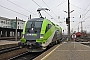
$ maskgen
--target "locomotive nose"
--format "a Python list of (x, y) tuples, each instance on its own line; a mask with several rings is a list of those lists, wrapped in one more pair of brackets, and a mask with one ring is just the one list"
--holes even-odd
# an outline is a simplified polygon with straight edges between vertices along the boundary
[(41, 44), (34, 41), (27, 41), (26, 44), (29, 48), (37, 48), (41, 46)]

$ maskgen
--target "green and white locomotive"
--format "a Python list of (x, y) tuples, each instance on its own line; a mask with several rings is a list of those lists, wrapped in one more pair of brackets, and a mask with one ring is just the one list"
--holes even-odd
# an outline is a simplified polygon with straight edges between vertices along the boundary
[(23, 30), (22, 35), (23, 33), (23, 36), (20, 40), (19, 46), (20, 44), (21, 46), (26, 48), (28, 50), (26, 51), (33, 52), (39, 52), (43, 51), (49, 46), (54, 45), (62, 41), (62, 28), (57, 25), (56, 25), (52, 22), (49, 20), (45, 18), (35, 18), (28, 20), (25, 24)]

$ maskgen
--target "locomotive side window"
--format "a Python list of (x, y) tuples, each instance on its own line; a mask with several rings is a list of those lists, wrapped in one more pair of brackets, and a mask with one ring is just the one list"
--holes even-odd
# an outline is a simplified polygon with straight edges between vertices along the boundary
[(57, 30), (56, 33), (57, 31), (57, 35), (61, 34), (59, 32), (61, 31)]
[(51, 24), (48, 24), (48, 29), (49, 29), (53, 26)]
[(48, 30), (48, 27), (46, 26), (45, 34)]
[(45, 33), (53, 26), (50, 24), (49, 23), (46, 27), (46, 29)]

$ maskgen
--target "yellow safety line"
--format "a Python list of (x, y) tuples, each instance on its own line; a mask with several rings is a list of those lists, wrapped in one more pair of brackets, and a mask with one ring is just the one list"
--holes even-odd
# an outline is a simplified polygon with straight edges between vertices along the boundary
[(50, 56), (60, 45), (63, 45), (61, 44), (59, 45), (49, 53), (44, 57), (40, 60), (46, 60), (46, 58)]

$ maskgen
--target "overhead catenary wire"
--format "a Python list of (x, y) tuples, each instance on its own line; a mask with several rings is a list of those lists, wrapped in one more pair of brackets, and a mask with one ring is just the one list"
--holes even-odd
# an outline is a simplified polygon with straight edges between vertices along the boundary
[(0, 7), (4, 8), (13, 12), (17, 13), (26, 17), (30, 17), (28, 16), (23, 14), (13, 10), (8, 8), (1, 5), (0, 6)]
[[(88, 10), (87, 11), (84, 16), (83, 18), (84, 18), (86, 14), (90, 11), (90, 9)], [(83, 20), (88, 20), (86, 19), (90, 18), (90, 16), (89, 16)], [(90, 6), (90, 2), (86, 8), (86, 9)]]
[[(85, 10), (83, 13), (84, 16), (81, 18), (85, 18), (85, 19), (83, 20), (87, 20), (89, 17), (90, 19), (90, 16), (89, 16), (86, 18), (85, 17), (86, 15), (90, 10), (90, 9), (88, 10), (87, 10), (85, 14), (84, 14)], [(89, 3), (86, 8), (87, 9), (90, 5), (90, 3)]]
[(86, 15), (90, 10), (90, 9), (85, 13), (83, 19)]
[(41, 8), (43, 8), (33, 0), (32, 1), (36, 4)]
[[(32, 1), (36, 4), (41, 8), (42, 8), (38, 3), (33, 0)], [(45, 12), (55, 20), (49, 13), (44, 10)]]
[[(90, 11), (90, 8), (84, 15), (82, 18), (84, 18), (86, 14)], [(71, 5), (76, 7), (80, 9), (82, 9), (82, 8), (79, 7), (72, 4)], [(85, 11), (83, 13), (86, 11), (90, 4), (89, 2), (89, 5), (85, 8), (87, 9), (83, 9)], [(88, 19), (90, 16), (84, 19), (84, 20)]]
[[(86, 19), (85, 17), (90, 10), (90, 9), (88, 10), (87, 9), (90, 5), (90, 2), (85, 9), (83, 9), (84, 10), (82, 18), (83, 20), (87, 20), (88, 18), (90, 18), (90, 16), (88, 16)], [(71, 5), (80, 9), (82, 9), (82, 8), (79, 7), (72, 4)], [(85, 13), (85, 11), (87, 12)], [(85, 19), (83, 19), (84, 17)], [(86, 10), (87, 10), (87, 11)], [(85, 14), (84, 13), (85, 13)]]
[(83, 20), (88, 20), (86, 19), (90, 18), (90, 16), (89, 16)]
[[(90, 2), (85, 9), (79, 7), (72, 4), (71, 5), (80, 9), (83, 9), (84, 10), (83, 15), (85, 16), (81, 17), (84, 18), (86, 15), (90, 10), (90, 9), (84, 14), (84, 13), (90, 5)], [(83, 19), (85, 20), (89, 18), (88, 16), (87, 18)]]
[(67, 0), (65, 0), (65, 1), (59, 4), (54, 7), (50, 8), (53, 9), (60, 6), (60, 5), (64, 4)]
[(85, 9), (84, 9), (75, 5), (70, 3), (71, 5), (77, 8), (84, 10), (87, 10)]
[(13, 2), (9, 0), (6, 0), (9, 2), (23, 9), (28, 12), (32, 13), (33, 15), (37, 15), (28, 10), (20, 6)]
[(44, 0), (42, 0), (45, 5), (50, 9), (56, 17), (57, 17), (57, 16), (51, 9), (46, 3)]
[(85, 12), (90, 5), (90, 3), (89, 3), (83, 13)]

